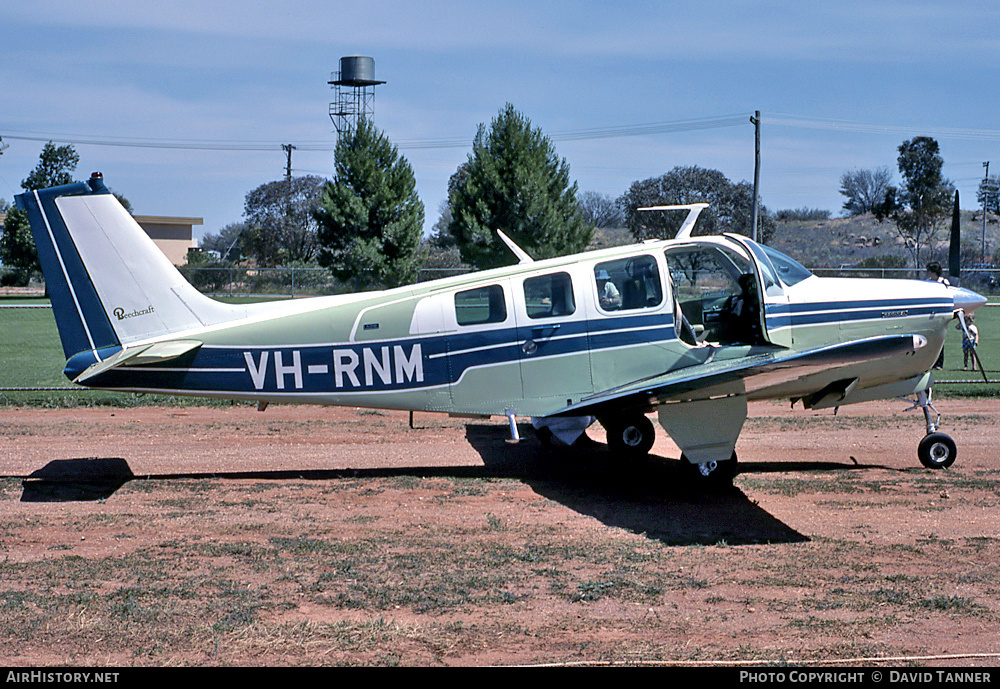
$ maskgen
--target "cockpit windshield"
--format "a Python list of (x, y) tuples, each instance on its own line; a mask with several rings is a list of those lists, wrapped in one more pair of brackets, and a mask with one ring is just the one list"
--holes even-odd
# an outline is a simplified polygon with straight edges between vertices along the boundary
[(758, 245), (768, 257), (778, 276), (782, 283), (787, 286), (792, 286), (812, 276), (811, 272), (793, 259), (774, 249), (763, 245)]
[(795, 285), (812, 276), (811, 272), (796, 261), (782, 253), (772, 248), (737, 235), (725, 234), (729, 238), (735, 240), (753, 253), (762, 272), (761, 276), (766, 290), (770, 293), (769, 289), (774, 285), (780, 290), (778, 283), (787, 287)]

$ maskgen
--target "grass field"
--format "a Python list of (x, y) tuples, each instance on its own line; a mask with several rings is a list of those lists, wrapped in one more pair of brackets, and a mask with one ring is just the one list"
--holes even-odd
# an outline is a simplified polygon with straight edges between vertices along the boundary
[[(50, 305), (47, 299), (20, 299), (0, 298), (0, 404), (26, 405), (50, 407), (83, 406), (116, 406), (192, 404), (208, 405), (231, 404), (230, 402), (158, 395), (145, 395), (88, 390), (74, 385), (61, 373), (66, 362), (51, 308), (38, 308)], [(220, 300), (233, 302), (261, 300), (236, 297)], [(60, 389), (33, 390), (29, 388), (64, 388)]]
[[(91, 391), (76, 387), (61, 373), (65, 362), (51, 308), (36, 308), (49, 304), (45, 299), (0, 299), (0, 372), (0, 404), (55, 406), (103, 405), (130, 406), (145, 404), (220, 404), (216, 401), (179, 399), (165, 396)], [(962, 371), (961, 333), (952, 327), (945, 346), (945, 369), (934, 374), (939, 383), (935, 389), (937, 396), (1000, 396), (1000, 383), (985, 385), (979, 372)], [(975, 314), (980, 333), (979, 353), (990, 380), (1000, 379), (1000, 304), (983, 307)], [(10, 390), (10, 388), (54, 388), (65, 388), (65, 390)], [(957, 381), (970, 381), (964, 385)]]
[[(935, 379), (940, 383), (935, 389), (935, 394), (949, 396), (1000, 396), (1000, 384), (983, 384), (982, 374), (978, 371), (963, 371), (962, 335), (954, 326), (949, 330), (945, 350), (944, 370), (935, 372)], [(1000, 380), (1000, 304), (985, 306), (976, 312), (975, 322), (980, 334), (980, 341), (977, 351), (987, 372), (990, 381)], [(952, 384), (951, 381), (965, 381), (970, 381), (969, 385)]]

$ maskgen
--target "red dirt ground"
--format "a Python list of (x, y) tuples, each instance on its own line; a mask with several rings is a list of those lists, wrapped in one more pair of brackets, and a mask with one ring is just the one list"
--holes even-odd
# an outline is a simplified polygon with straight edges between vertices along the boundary
[(910, 664), (993, 666), (1000, 657), (1000, 527), (1000, 477), (996, 449), (1000, 401), (943, 400), (936, 403), (960, 453), (953, 469), (933, 472), (918, 465), (914, 450), (923, 433), (923, 416), (900, 402), (871, 403), (820, 414), (768, 403), (755, 403), (737, 448), (742, 469), (732, 490), (700, 492), (680, 469), (677, 449), (661, 431), (649, 463), (625, 464), (607, 452), (599, 426), (588, 432), (594, 443), (580, 450), (543, 449), (526, 426), (521, 444), (507, 442), (505, 422), (469, 422), (418, 412), (411, 430), (406, 413), (308, 407), (153, 407), (44, 410), (5, 408), (0, 417), (0, 628), (0, 663), (9, 665), (342, 664), (404, 665), (793, 663)]

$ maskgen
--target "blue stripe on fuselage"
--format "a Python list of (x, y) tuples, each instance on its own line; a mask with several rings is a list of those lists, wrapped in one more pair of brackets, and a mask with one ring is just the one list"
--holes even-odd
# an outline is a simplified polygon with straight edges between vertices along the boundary
[(540, 344), (533, 360), (600, 349), (675, 340), (672, 316), (662, 315), (609, 318), (596, 323), (580, 320), (501, 328), (465, 333), (362, 344), (352, 343), (290, 347), (244, 348), (204, 346), (190, 354), (163, 365), (127, 366), (114, 368), (87, 382), (94, 387), (185, 390), (196, 392), (279, 393), (339, 393), (400, 391), (454, 384), (471, 368), (516, 363), (524, 356), (521, 346), (527, 333)]
[(766, 305), (766, 320), (768, 329), (832, 323), (844, 323), (934, 314), (951, 313), (954, 304), (950, 299), (938, 298), (904, 298), (900, 299), (883, 299)]

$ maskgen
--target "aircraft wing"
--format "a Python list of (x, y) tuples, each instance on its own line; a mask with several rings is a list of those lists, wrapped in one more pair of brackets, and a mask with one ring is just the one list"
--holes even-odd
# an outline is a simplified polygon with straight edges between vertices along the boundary
[[(652, 399), (657, 404), (666, 402), (702, 400), (724, 395), (756, 393), (797, 381), (807, 385), (810, 377), (817, 377), (815, 393), (823, 393), (829, 382), (820, 384), (817, 376), (845, 369), (845, 386), (851, 377), (846, 371), (851, 366), (907, 354), (926, 345), (926, 340), (918, 335), (893, 335), (843, 343), (802, 351), (792, 351), (776, 348), (736, 359), (709, 361), (633, 382), (586, 397), (557, 412), (553, 416), (600, 415), (604, 412), (632, 407), (647, 407)], [(829, 391), (845, 394), (846, 388)]]

